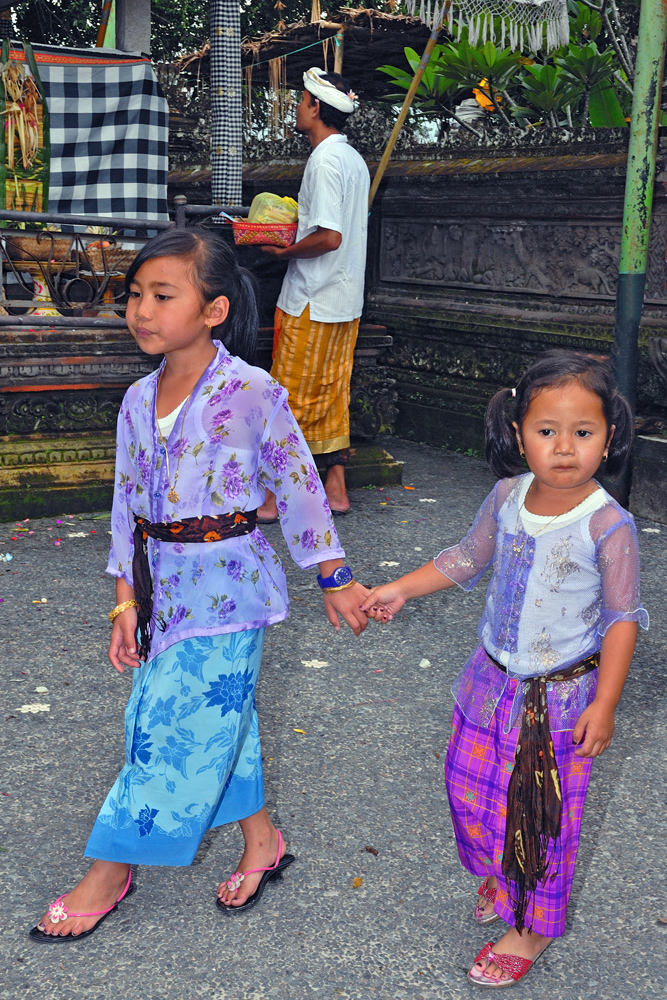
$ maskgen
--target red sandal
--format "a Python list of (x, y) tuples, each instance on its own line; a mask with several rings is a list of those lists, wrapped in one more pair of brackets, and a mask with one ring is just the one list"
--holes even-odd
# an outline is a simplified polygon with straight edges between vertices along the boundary
[(485, 900), (495, 905), (497, 894), (497, 888), (488, 888), (488, 884), (489, 878), (486, 878), (478, 890), (478, 894), (481, 898), (476, 904), (474, 912), (474, 917), (478, 924), (485, 925), (492, 923), (499, 919), (499, 915), (493, 911), (490, 913), (483, 913), (480, 908), (481, 901)]
[[(539, 955), (532, 961), (516, 955), (497, 954), (493, 951), (494, 943), (489, 941), (476, 958), (473, 964), (473, 968), (468, 972), (468, 979), (476, 985), (487, 988), (497, 988), (511, 986), (520, 981), (529, 971), (540, 956)], [(490, 962), (494, 964), (511, 978), (505, 979), (495, 979), (486, 976), (486, 970)], [(481, 961), (486, 961), (486, 966), (479, 977), (472, 974), (475, 966)], [(547, 948), (548, 943), (540, 954)]]

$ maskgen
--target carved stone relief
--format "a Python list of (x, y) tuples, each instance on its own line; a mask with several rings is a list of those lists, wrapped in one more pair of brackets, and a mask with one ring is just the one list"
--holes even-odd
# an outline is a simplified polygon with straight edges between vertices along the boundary
[[(428, 222), (424, 220), (389, 219), (383, 221), (380, 257), (380, 277), (382, 281), (475, 288), (486, 291), (525, 293), (554, 297), (564, 296), (591, 299), (613, 299), (615, 294), (620, 244), (620, 224), (534, 220), (502, 224), (478, 220)], [(650, 253), (648, 299), (667, 304), (667, 293), (664, 258), (664, 218), (654, 222)]]
[(24, 393), (5, 393), (1, 395), (0, 416), (0, 435), (21, 435), (37, 433), (54, 433), (84, 430), (115, 429), (118, 411), (124, 393), (124, 389), (97, 389), (97, 390), (33, 392)]

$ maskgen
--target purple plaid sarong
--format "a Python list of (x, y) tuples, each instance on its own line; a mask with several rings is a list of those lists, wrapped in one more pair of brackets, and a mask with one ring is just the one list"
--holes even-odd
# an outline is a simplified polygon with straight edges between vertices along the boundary
[[(465, 868), (477, 877), (497, 876), (498, 888), (495, 909), (505, 922), (513, 927), (514, 917), (501, 867), (505, 837), (508, 783), (513, 770), (519, 729), (508, 727), (517, 681), (509, 679), (488, 727), (467, 720), (457, 703), (454, 710), (452, 732), (445, 761), (445, 777), (452, 819), (460, 860)], [(556, 877), (539, 886), (529, 900), (525, 923), (537, 933), (551, 937), (561, 936), (565, 932), (566, 915), (576, 860), (583, 811), (592, 762), (590, 758), (575, 757), (571, 729), (552, 733), (563, 798), (561, 835), (556, 845), (550, 870)]]

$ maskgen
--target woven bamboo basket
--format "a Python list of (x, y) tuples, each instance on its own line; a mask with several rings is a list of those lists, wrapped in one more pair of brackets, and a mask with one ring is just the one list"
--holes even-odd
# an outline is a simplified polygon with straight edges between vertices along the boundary
[(85, 269), (89, 265), (95, 273), (114, 272), (126, 273), (138, 252), (138, 249), (125, 249), (121, 247), (111, 246), (102, 250), (94, 247), (87, 247), (85, 256), (80, 254), (80, 263)]
[(243, 219), (236, 220), (232, 222), (235, 245), (273, 245), (281, 247), (288, 247), (294, 243), (298, 227), (297, 223), (270, 224), (266, 223), (250, 223)]
[(72, 247), (72, 239), (47, 233), (43, 233), (36, 236), (22, 237), (6, 234), (3, 238), (4, 249), (9, 259), (16, 261), (44, 261), (53, 260), (64, 261), (69, 258)]

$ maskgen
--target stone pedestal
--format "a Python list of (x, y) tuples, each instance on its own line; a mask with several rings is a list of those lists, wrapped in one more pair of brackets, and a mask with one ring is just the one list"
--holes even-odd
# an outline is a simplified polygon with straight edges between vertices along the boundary
[[(116, 417), (124, 394), (129, 384), (154, 370), (160, 360), (141, 353), (125, 329), (80, 329), (38, 330), (0, 328), (0, 521), (109, 508), (113, 491)], [(401, 465), (372, 443), (377, 434), (391, 432), (396, 413), (394, 379), (377, 361), (392, 343), (383, 326), (365, 326), (360, 330), (352, 382), (351, 430), (356, 448), (348, 480), (351, 487), (400, 480)], [(272, 330), (262, 329), (258, 343), (257, 363), (268, 370), (271, 360)]]

